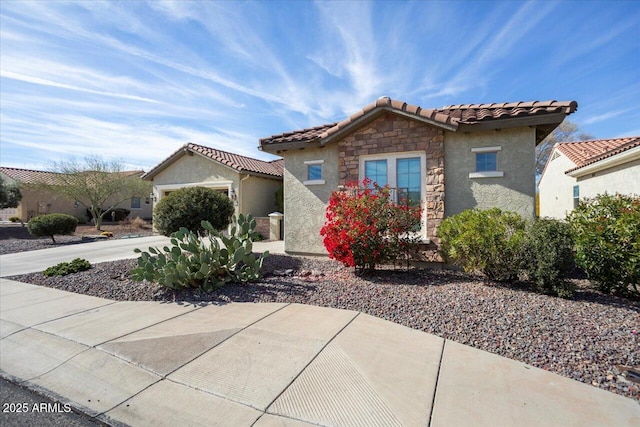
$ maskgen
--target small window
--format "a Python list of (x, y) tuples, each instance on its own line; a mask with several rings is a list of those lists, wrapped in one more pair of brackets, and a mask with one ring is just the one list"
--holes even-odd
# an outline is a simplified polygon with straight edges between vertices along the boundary
[(323, 178), (322, 167), (325, 160), (312, 160), (310, 161), (305, 161), (304, 163), (307, 168), (307, 179), (303, 183), (306, 185), (320, 185), (325, 184), (325, 180)]
[(579, 189), (579, 185), (575, 185), (574, 187), (573, 185), (573, 204), (574, 208), (577, 208), (579, 203), (580, 193)]
[(486, 153), (476, 153), (476, 172), (489, 172), (497, 170), (497, 152), (488, 152)]
[(307, 179), (311, 181), (316, 180), (321, 180), (322, 178), (322, 165), (320, 164), (315, 164), (311, 165), (308, 165), (308, 175)]
[(490, 178), (503, 177), (505, 172), (498, 170), (498, 152), (502, 150), (500, 146), (494, 146), (492, 147), (482, 147), (472, 148), (471, 152), (475, 154), (475, 171), (469, 173), (469, 178)]
[(131, 209), (141, 209), (141, 198), (139, 197), (132, 197), (131, 200)]

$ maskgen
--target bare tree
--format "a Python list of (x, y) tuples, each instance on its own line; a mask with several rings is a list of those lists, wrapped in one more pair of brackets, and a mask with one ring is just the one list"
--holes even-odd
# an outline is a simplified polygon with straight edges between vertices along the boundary
[(536, 148), (536, 175), (540, 176), (542, 173), (549, 157), (555, 144), (559, 142), (579, 141), (592, 139), (596, 138), (592, 135), (583, 131), (576, 123), (565, 119), (562, 123), (551, 132)]
[(98, 156), (89, 156), (80, 161), (72, 158), (54, 163), (52, 170), (56, 175), (54, 183), (46, 185), (49, 189), (72, 200), (88, 209), (97, 229), (101, 228), (104, 215), (119, 204), (133, 197), (143, 197), (149, 195), (151, 188), (151, 183), (141, 179), (142, 171), (124, 171), (121, 161), (103, 159)]

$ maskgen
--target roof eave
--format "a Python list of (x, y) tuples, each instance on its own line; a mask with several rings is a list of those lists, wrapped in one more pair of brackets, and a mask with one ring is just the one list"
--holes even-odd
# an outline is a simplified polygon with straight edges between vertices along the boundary
[(460, 123), (458, 127), (458, 131), (466, 132), (482, 130), (491, 130), (522, 127), (536, 127), (537, 130), (540, 126), (547, 125), (553, 126), (542, 130), (540, 135), (536, 134), (536, 145), (540, 142), (554, 129), (563, 121), (567, 114), (563, 112), (561, 113), (554, 113), (537, 116), (529, 116), (503, 119), (493, 120), (489, 120), (485, 122), (467, 123)]
[(607, 157), (593, 163), (580, 167), (568, 170), (565, 174), (571, 177), (578, 178), (617, 166), (636, 160), (640, 159), (640, 146), (638, 146), (609, 157)]
[(299, 141), (278, 143), (267, 144), (257, 147), (262, 151), (277, 155), (278, 154), (287, 150), (302, 149), (313, 147), (317, 147), (321, 146), (320, 139), (318, 138), (314, 138), (312, 139)]

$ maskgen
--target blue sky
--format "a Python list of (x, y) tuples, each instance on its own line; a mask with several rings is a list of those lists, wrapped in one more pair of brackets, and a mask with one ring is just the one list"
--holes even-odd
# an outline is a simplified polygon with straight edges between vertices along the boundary
[(467, 2), (406, 2), (216, 1), (84, 2), (3, 0), (0, 4), (0, 165), (47, 170), (55, 160), (94, 154), (121, 159), (128, 168), (149, 169), (188, 141), (263, 159), (274, 158), (257, 150), (259, 137), (340, 120), (384, 95), (428, 108), (453, 104), (542, 100), (578, 100), (580, 110), (570, 118), (598, 138), (640, 134), (640, 1), (580, 2)]

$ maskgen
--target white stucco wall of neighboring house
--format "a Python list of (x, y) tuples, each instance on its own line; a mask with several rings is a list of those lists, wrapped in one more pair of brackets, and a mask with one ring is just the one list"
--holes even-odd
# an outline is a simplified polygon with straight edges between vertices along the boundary
[[(526, 127), (510, 129), (479, 131), (469, 133), (461, 132), (445, 132), (444, 142), (445, 150), (445, 217), (457, 214), (465, 210), (474, 208), (485, 209), (496, 207), (504, 210), (517, 212), (526, 218), (533, 218), (535, 214), (535, 129)], [(476, 170), (476, 153), (472, 150), (499, 146), (497, 153), (497, 170), (504, 173), (502, 177), (470, 177)]]
[[(234, 170), (197, 154), (192, 153), (181, 157), (156, 174), (153, 178), (153, 191), (156, 198), (156, 202), (160, 201), (167, 193), (182, 188), (190, 186), (200, 186), (217, 189), (224, 190), (230, 194), (231, 190), (237, 195), (239, 191), (240, 174)], [(239, 203), (235, 203), (235, 214), (239, 214)]]
[(546, 166), (538, 185), (539, 193), (539, 201), (540, 207), (539, 211), (540, 217), (548, 217), (560, 219), (564, 219), (568, 213), (572, 210), (574, 205), (573, 198), (573, 188), (576, 183), (575, 179), (565, 174), (566, 171), (576, 166), (575, 163), (557, 149), (554, 149), (549, 157), (550, 161)]
[(553, 150), (550, 159), (557, 151), (559, 155), (548, 163), (539, 183), (540, 207), (540, 217), (544, 216), (563, 219), (574, 209), (574, 186), (578, 187), (579, 199), (591, 198), (604, 193), (613, 194), (618, 193), (630, 195), (640, 195), (640, 159), (633, 159), (625, 163), (597, 170), (598, 166), (604, 162), (595, 163), (590, 167), (597, 169), (591, 172), (584, 167), (570, 174), (564, 173), (576, 166), (563, 152)]
[(251, 214), (255, 217), (265, 217), (276, 210), (276, 199), (275, 194), (282, 185), (282, 180), (278, 179), (272, 179), (243, 174), (240, 183), (240, 196), (241, 198), (239, 208), (242, 213), (247, 214)]
[[(336, 144), (322, 148), (310, 148), (302, 150), (288, 150), (285, 155), (284, 182), (284, 207), (285, 251), (292, 253), (327, 255), (320, 232), (325, 220), (325, 212), (331, 193), (338, 187), (338, 149)], [(325, 183), (307, 183), (307, 162), (313, 162), (322, 160), (322, 178)]]
[(580, 198), (592, 198), (599, 194), (607, 193), (612, 194), (618, 193), (630, 195), (633, 194), (640, 195), (640, 158), (628, 163), (592, 173), (584, 176), (575, 178), (580, 191)]

